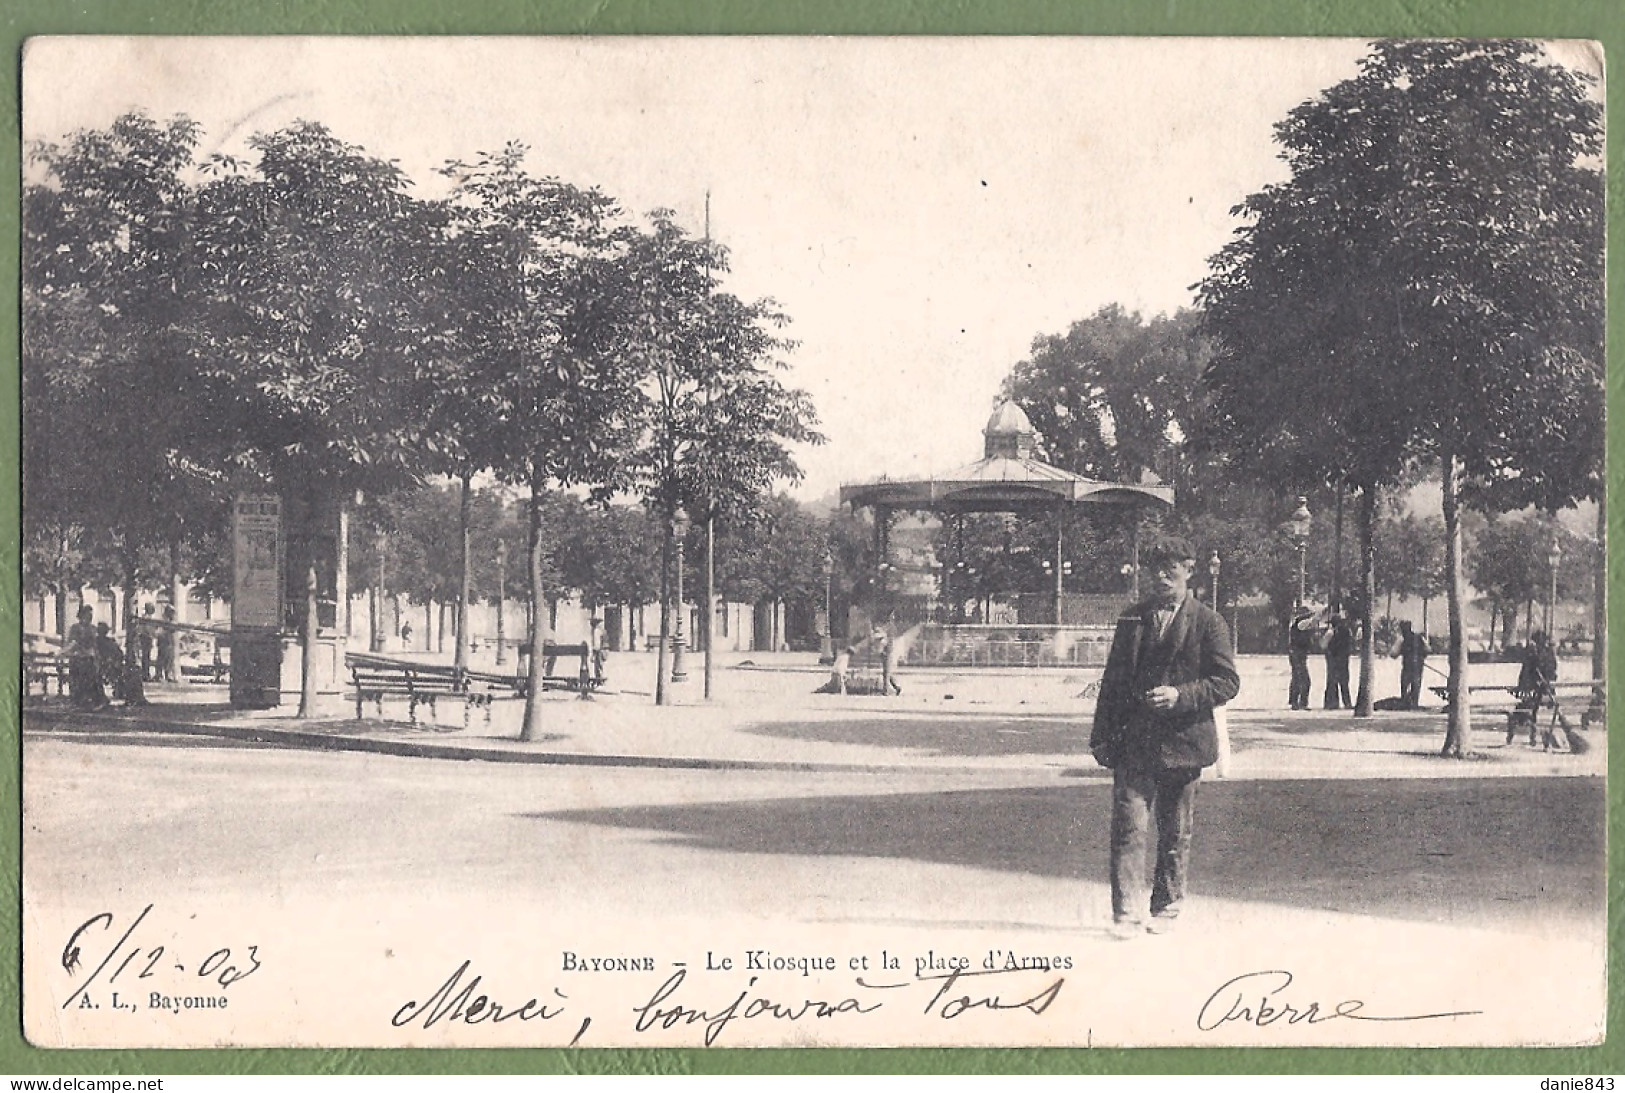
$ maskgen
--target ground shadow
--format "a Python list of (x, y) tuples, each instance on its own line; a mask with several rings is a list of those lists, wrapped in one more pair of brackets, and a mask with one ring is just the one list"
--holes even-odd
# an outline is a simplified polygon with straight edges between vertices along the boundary
[(349, 713), (326, 710), (314, 718), (304, 720), (293, 717), (293, 704), (281, 708), (287, 713), (248, 719), (227, 701), (202, 703), (153, 701), (133, 707), (117, 702), (97, 710), (80, 710), (65, 701), (40, 703), (38, 699), (23, 707), (23, 728), (31, 732), (88, 730), (162, 732), (166, 726), (226, 726), (245, 732), (258, 728), (294, 732), (346, 735), (376, 732), (416, 732), (443, 735), (464, 731), (460, 723), (431, 720), (426, 711), (414, 722), (405, 717), (405, 702), (401, 702), (401, 716), (376, 717), (370, 704), (363, 719), (353, 718), (353, 702), (346, 703)]
[(56, 724), (44, 729), (30, 728), (30, 737), (77, 744), (149, 748), (260, 750), (287, 746), (268, 741), (235, 739), (189, 733), (177, 735), (169, 735), (137, 729), (110, 732), (104, 726), (85, 726)]
[(1090, 728), (1088, 720), (1032, 717), (968, 717), (947, 715), (936, 717), (773, 722), (750, 726), (744, 730), (757, 735), (782, 739), (914, 749), (940, 756), (972, 757), (1039, 754), (1087, 754)]
[(99, 710), (91, 711), (77, 709), (65, 699), (53, 698), (42, 700), (36, 697), (23, 703), (22, 718), (25, 728), (34, 728), (28, 723), (56, 728), (65, 725), (106, 724), (160, 720), (166, 722), (186, 724), (201, 724), (229, 717), (236, 713), (228, 700), (216, 702), (176, 702), (150, 701), (142, 705), (129, 706), (117, 701)]
[(1372, 733), (1415, 736), (1435, 733), (1442, 744), (1445, 728), (1442, 711), (1437, 717), (1429, 717), (1429, 711), (1375, 712), (1370, 717), (1355, 719), (1350, 711), (1330, 711), (1336, 719), (1330, 720), (1324, 717), (1265, 716), (1251, 715), (1245, 721), (1232, 717), (1231, 732), (1233, 737), (1275, 736), (1288, 737), (1313, 734)]
[[(1604, 912), (1606, 792), (1601, 778), (1279, 780), (1207, 783), (1200, 790), (1193, 885), (1200, 894), (1313, 909), (1476, 925), (1526, 923), (1533, 919), (1598, 921)], [(830, 797), (538, 813), (531, 818), (659, 832), (704, 850), (738, 853), (883, 857), (1058, 877), (1105, 879), (1109, 786), (1084, 784), (931, 793)]]

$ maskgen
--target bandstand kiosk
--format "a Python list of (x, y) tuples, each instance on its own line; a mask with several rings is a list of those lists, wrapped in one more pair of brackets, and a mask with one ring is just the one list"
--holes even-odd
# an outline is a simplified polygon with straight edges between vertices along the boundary
[[(870, 509), (874, 515), (877, 574), (875, 602), (869, 605), (870, 620), (907, 632), (907, 663), (970, 666), (995, 665), (1103, 665), (1122, 596), (1111, 597), (1110, 618), (1092, 618), (1089, 612), (1068, 612), (1065, 607), (1062, 515), (1071, 505), (1094, 504), (1172, 507), (1173, 487), (1152, 481), (1135, 484), (1088, 479), (1035, 458), (1035, 432), (1024, 410), (1008, 399), (996, 408), (984, 429), (984, 457), (973, 463), (921, 480), (882, 479), (840, 487), (841, 505)], [(1055, 528), (1054, 606), (1046, 622), (1020, 621), (1013, 625), (930, 619), (919, 603), (924, 598), (898, 586), (901, 596), (892, 596), (887, 575), (898, 571), (893, 562), (889, 530), (896, 512), (929, 513), (946, 522), (973, 513), (1004, 513), (1030, 518), (1053, 515)]]

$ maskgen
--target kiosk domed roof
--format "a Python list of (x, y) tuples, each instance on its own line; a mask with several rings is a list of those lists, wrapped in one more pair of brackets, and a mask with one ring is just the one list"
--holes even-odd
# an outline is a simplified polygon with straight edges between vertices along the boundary
[(1031, 434), (1035, 431), (1026, 413), (1012, 400), (1004, 400), (994, 411), (984, 429), (984, 436)]
[(985, 443), (984, 452), (986, 458), (1011, 458), (1026, 459), (1033, 455), (1035, 444), (1035, 431), (1026, 413), (1013, 400), (1005, 400), (995, 409), (984, 430)]

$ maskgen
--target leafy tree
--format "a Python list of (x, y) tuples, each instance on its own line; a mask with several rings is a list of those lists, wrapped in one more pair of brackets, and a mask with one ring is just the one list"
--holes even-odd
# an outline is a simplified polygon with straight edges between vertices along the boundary
[(821, 604), (824, 595), (824, 567), (830, 536), (826, 520), (807, 510), (787, 494), (774, 495), (763, 503), (759, 517), (734, 530), (740, 537), (728, 567), (730, 571), (728, 583), (739, 595), (753, 603), (767, 604), (775, 621), (775, 632), (769, 634), (769, 647), (778, 648), (784, 636), (776, 632), (776, 623), (781, 605), (811, 607)]
[(1177, 484), (1183, 477), (1183, 448), (1198, 410), (1201, 393), (1198, 379), (1212, 351), (1192, 312), (1146, 320), (1113, 304), (1072, 325), (1064, 335), (1044, 335), (1034, 340), (1029, 358), (1017, 364), (1003, 384), (1003, 394), (1022, 407), (1041, 439), (1046, 460), (1064, 469), (1099, 479), (1136, 481), (1146, 468)]
[(569, 526), (559, 551), (562, 580), (580, 592), (582, 604), (590, 610), (611, 606), (625, 606), (630, 614), (659, 595), (659, 576), (656, 561), (659, 554), (660, 528), (641, 506), (614, 505), (602, 507), (582, 507), (578, 520)]
[[(528, 561), (533, 647), (539, 647), (546, 589), (545, 499), (550, 490), (582, 486), (606, 497), (625, 484), (629, 471), (624, 453), (630, 448), (646, 362), (623, 343), (619, 311), (621, 272), (615, 249), (625, 238), (606, 227), (616, 208), (604, 194), (526, 171), (524, 145), (510, 144), (501, 152), (447, 165), (459, 230), (466, 235), (471, 252), (482, 256), (476, 311), (467, 314), (464, 343), (470, 381), (483, 385), (489, 396), (487, 428), (464, 439), (479, 461), (490, 466), (502, 480), (529, 488), (530, 506)], [(536, 739), (541, 725), (542, 657), (533, 656), (521, 738)]]
[(236, 432), (245, 471), (275, 485), (284, 497), (293, 588), (303, 596), (294, 605), (303, 651), (300, 717), (314, 716), (315, 702), (321, 528), (354, 491), (385, 492), (422, 474), (422, 454), (434, 438), (405, 381), (419, 347), (420, 293), (424, 275), (423, 214), (399, 168), (335, 137), (320, 124), (301, 122), (283, 130), (250, 138), (259, 160), (250, 166), (217, 155), (208, 165), (213, 178), (200, 192), (197, 249), (203, 279), (194, 355), (197, 381), (220, 389), (219, 418)]
[(787, 444), (819, 441), (811, 406), (804, 393), (785, 389), (775, 375), (778, 354), (790, 346), (771, 332), (786, 321), (767, 300), (748, 304), (714, 289), (713, 272), (725, 268), (725, 250), (687, 235), (664, 209), (655, 211), (650, 230), (632, 235), (616, 268), (619, 279), (617, 338), (625, 353), (645, 362), (642, 431), (632, 459), (637, 491), (666, 527), (661, 554), (661, 645), (657, 662), (656, 703), (666, 700), (666, 651), (669, 639), (672, 544), (678, 511), (686, 508), (703, 525), (762, 492), (775, 478), (799, 476)]
[(1422, 599), (1425, 604), (1445, 591), (1444, 553), (1445, 533), (1442, 520), (1437, 517), (1421, 518), (1407, 512), (1401, 516), (1392, 516), (1379, 520), (1375, 529), (1377, 593), (1383, 595)]
[(1248, 198), (1238, 210), (1248, 221), (1215, 259), (1200, 294), (1219, 347), (1206, 375), (1216, 402), (1210, 425), (1239, 461), (1293, 483), (1349, 481), (1360, 489), (1364, 599), (1374, 598), (1371, 540), (1377, 488), (1397, 480), (1416, 460), (1437, 463), (1443, 483), (1452, 694), (1444, 752), (1458, 757), (1466, 751), (1470, 722), (1461, 602), (1461, 505), (1465, 500), (1494, 509), (1534, 503), (1551, 509), (1597, 493), (1601, 468), (1602, 266), (1601, 110), (1582, 77), (1546, 61), (1535, 44), (1515, 41), (1379, 42), (1361, 63), (1360, 74), (1294, 109), (1275, 131), (1292, 178)]
[(826, 520), (826, 547), (830, 561), (830, 587), (833, 617), (830, 623), (831, 637), (838, 644), (852, 641), (848, 628), (851, 604), (873, 602), (877, 560), (874, 553), (873, 517), (865, 513), (861, 515), (842, 509), (830, 514)]
[(1526, 631), (1533, 628), (1534, 604), (1545, 604), (1553, 592), (1551, 552), (1554, 545), (1560, 550), (1555, 592), (1559, 601), (1588, 595), (1592, 588), (1591, 542), (1568, 533), (1555, 519), (1537, 514), (1526, 514), (1516, 518), (1491, 517), (1473, 537), (1466, 553), (1468, 575), (1474, 587), (1480, 590), (1493, 616), (1500, 621), (1503, 644), (1510, 644), (1520, 607), (1526, 614)]
[[(767, 300), (748, 303), (712, 287), (705, 304), (700, 335), (704, 347), (698, 388), (687, 407), (689, 443), (676, 465), (682, 492), (698, 522), (703, 570), (704, 694), (709, 699), (712, 693), (717, 521), (738, 525), (752, 521), (777, 480), (798, 481), (802, 475), (790, 452), (790, 444), (821, 444), (825, 438), (816, 431), (817, 416), (805, 391), (785, 387), (774, 373), (786, 367), (778, 357), (793, 345), (772, 332), (788, 321)], [(726, 249), (713, 246), (710, 273), (726, 268)]]
[[(196, 193), (187, 180), (197, 141), (197, 126), (183, 117), (161, 124), (141, 114), (128, 114), (106, 129), (75, 132), (62, 144), (40, 143), (29, 150), (40, 177), (25, 189), (23, 248), (25, 282), (23, 368), (25, 538), (53, 558), (52, 582), (60, 592), (75, 578), (62, 570), (69, 542), (104, 544), (117, 560), (127, 605), (143, 580), (157, 575), (141, 565), (153, 548), (168, 547), (172, 557), (186, 535), (220, 531), (223, 439), (207, 389), (195, 385), (188, 369), (190, 303), (197, 276), (192, 244), (197, 214)], [(126, 612), (126, 699), (143, 703), (133, 618)]]
[(454, 668), (467, 669), (470, 640), (468, 615), (475, 579), (475, 476), (493, 464), (491, 424), (500, 409), (500, 398), (482, 373), (477, 356), (481, 313), (492, 293), (500, 299), (501, 279), (509, 275), (481, 232), (461, 230), (466, 209), (449, 201), (420, 202), (423, 277), (419, 286), (416, 361), (412, 381), (428, 422), (424, 443), (424, 468), (456, 479), (459, 485), (457, 589), (448, 599), (456, 605)]

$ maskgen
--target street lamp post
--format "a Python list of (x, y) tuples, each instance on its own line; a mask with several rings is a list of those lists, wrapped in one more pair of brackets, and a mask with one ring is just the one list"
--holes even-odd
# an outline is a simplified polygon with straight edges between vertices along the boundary
[(1550, 567), (1550, 592), (1547, 606), (1545, 627), (1549, 640), (1556, 641), (1553, 632), (1556, 621), (1555, 608), (1557, 592), (1558, 571), (1562, 555), (1561, 545), (1554, 539), (1550, 547), (1548, 559)]
[(1208, 570), (1211, 580), (1211, 605), (1216, 612), (1219, 606), (1218, 591), (1218, 581), (1221, 568), (1221, 561), (1219, 553), (1214, 550), (1208, 564)]
[(1041, 564), (1046, 577), (1054, 577), (1054, 602), (1056, 626), (1063, 625), (1063, 610), (1065, 594), (1064, 587), (1064, 578), (1071, 576), (1072, 568), (1070, 560), (1061, 560), (1058, 553), (1056, 563), (1052, 563), (1050, 559), (1044, 559)]
[(821, 641), (820, 664), (832, 664), (834, 660), (833, 635), (833, 609), (832, 584), (834, 559), (832, 550), (826, 549), (824, 558), (825, 594), (825, 620), (824, 631)]
[(1308, 509), (1306, 497), (1298, 496), (1297, 505), (1287, 523), (1287, 533), (1295, 543), (1298, 554), (1298, 583), (1295, 609), (1303, 605), (1306, 595), (1306, 552), (1308, 540), (1312, 526), (1312, 515)]
[(684, 559), (684, 540), (690, 524), (686, 510), (679, 508), (674, 517), (672, 524), (675, 546), (676, 571), (675, 576), (675, 624), (672, 636), (673, 655), (670, 679), (673, 683), (686, 681), (684, 622), (685, 613), (683, 583)]
[(505, 650), (504, 610), (507, 555), (507, 540), (499, 540), (496, 549), (497, 573), (496, 630), (496, 643), (495, 664), (502, 665), (506, 663)]

